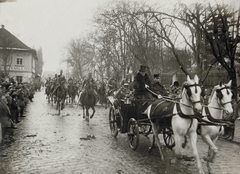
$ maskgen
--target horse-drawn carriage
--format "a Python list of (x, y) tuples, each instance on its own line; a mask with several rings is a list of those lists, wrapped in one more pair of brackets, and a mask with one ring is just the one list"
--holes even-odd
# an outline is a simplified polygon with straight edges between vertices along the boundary
[(181, 97), (177, 100), (166, 97), (152, 101), (146, 100), (131, 100), (127, 97), (124, 99), (120, 100), (113, 97), (109, 97), (109, 101), (112, 103), (109, 111), (109, 122), (111, 133), (115, 138), (118, 134), (118, 132), (127, 133), (129, 141), (130, 147), (135, 150), (138, 146), (139, 142), (139, 134), (148, 135), (153, 132), (153, 142), (150, 150), (152, 149), (156, 140), (157, 145), (160, 153), (161, 159), (164, 160), (164, 157), (161, 148), (158, 134), (162, 132), (164, 141), (167, 147), (174, 148), (176, 156), (181, 157), (181, 148), (185, 148), (188, 138), (190, 140), (197, 165), (200, 174), (204, 173), (204, 172), (197, 148), (197, 129), (200, 128), (199, 134), (200, 134), (204, 142), (209, 146), (207, 156), (206, 158), (207, 162), (213, 162), (218, 150), (215, 144), (220, 134), (223, 127), (231, 125), (229, 122), (222, 121), (224, 113), (227, 114), (232, 114), (233, 112), (232, 104), (231, 81), (227, 84), (221, 84), (214, 87), (208, 101), (207, 105), (201, 103), (201, 96), (202, 90), (197, 76), (196, 75), (192, 81), (187, 75), (187, 80), (182, 87)]
[[(146, 113), (144, 113), (148, 106), (153, 103), (155, 99), (135, 99), (131, 93), (126, 95), (123, 99), (117, 98), (112, 96), (107, 97), (111, 104), (109, 112), (109, 122), (111, 133), (113, 137), (117, 137), (118, 133), (127, 133), (128, 138), (130, 147), (134, 150), (138, 148), (139, 142), (140, 134), (147, 136), (152, 133), (152, 126), (148, 117)], [(161, 128), (160, 126), (159, 132), (163, 134), (163, 138), (165, 143), (168, 148), (172, 149), (175, 144), (171, 127), (171, 121), (170, 117), (167, 117), (162, 120)], [(153, 140), (150, 148), (149, 149), (149, 153), (154, 146), (155, 140), (153, 136)]]

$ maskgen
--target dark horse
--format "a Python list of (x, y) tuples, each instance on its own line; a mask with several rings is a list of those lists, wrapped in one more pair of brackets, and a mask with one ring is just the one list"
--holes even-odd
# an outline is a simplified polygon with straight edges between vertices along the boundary
[(96, 95), (94, 93), (94, 89), (92, 84), (89, 84), (86, 88), (82, 93), (80, 97), (80, 101), (82, 105), (83, 111), (83, 118), (85, 118), (85, 111), (84, 111), (86, 107), (86, 120), (89, 121), (89, 109), (92, 108), (93, 112), (91, 116), (90, 117), (91, 119), (94, 115), (95, 111), (95, 106), (97, 102)]
[(57, 87), (55, 94), (56, 94), (56, 100), (57, 104), (56, 109), (58, 110), (58, 114), (60, 115), (60, 111), (64, 108), (64, 104), (66, 97), (66, 92), (62, 86), (58, 86), (60, 87)]
[(72, 105), (75, 99), (76, 95), (78, 95), (78, 87), (76, 85), (70, 84), (68, 87), (69, 102), (69, 104), (71, 99), (71, 103)]
[(49, 85), (46, 85), (45, 92), (46, 96), (47, 94), (46, 98), (48, 99), (48, 103), (50, 103), (51, 95), (51, 91), (52, 93), (51, 88), (51, 84), (47, 84)]

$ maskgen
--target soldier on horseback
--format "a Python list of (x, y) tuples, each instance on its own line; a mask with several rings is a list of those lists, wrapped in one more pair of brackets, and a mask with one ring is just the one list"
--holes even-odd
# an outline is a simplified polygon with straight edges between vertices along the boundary
[(97, 91), (96, 93), (97, 86), (95, 81), (92, 76), (92, 73), (89, 73), (87, 78), (83, 81), (82, 87), (83, 91), (82, 93), (83, 95), (90, 86), (92, 90), (92, 91), (96, 98), (97, 96)]
[(65, 76), (63, 76), (63, 70), (60, 70), (60, 74), (56, 77), (56, 74), (54, 78), (55, 82), (55, 86), (56, 85), (54, 90), (53, 93), (58, 89), (56, 88), (59, 88), (60, 87), (65, 93), (67, 90), (65, 85), (66, 81)]

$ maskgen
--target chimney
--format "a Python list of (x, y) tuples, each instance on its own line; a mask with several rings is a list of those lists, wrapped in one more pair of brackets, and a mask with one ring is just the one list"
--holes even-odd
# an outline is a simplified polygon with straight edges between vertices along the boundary
[(2, 28), (4, 28), (4, 25), (1, 25)]

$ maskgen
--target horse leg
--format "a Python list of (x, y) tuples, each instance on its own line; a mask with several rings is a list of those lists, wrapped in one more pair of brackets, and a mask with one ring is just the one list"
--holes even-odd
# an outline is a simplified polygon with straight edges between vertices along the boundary
[(160, 141), (158, 135), (158, 131), (156, 123), (154, 123), (151, 121), (150, 120), (153, 130), (154, 137), (157, 143), (157, 144), (161, 158), (162, 161), (164, 161), (164, 157), (161, 149)]
[(208, 156), (206, 157), (206, 161), (210, 162), (214, 162), (215, 157), (217, 152), (218, 152), (218, 148), (216, 147), (215, 142), (217, 141), (218, 137), (216, 137), (216, 138), (212, 140), (209, 135), (205, 135), (207, 136), (202, 137), (203, 141), (209, 146), (208, 152)]
[(195, 158), (197, 162), (197, 166), (198, 168), (199, 174), (204, 174), (203, 168), (202, 167), (202, 163), (201, 163), (197, 147), (197, 135), (196, 131), (191, 131), (189, 135), (192, 146), (193, 151)]
[(71, 97), (72, 103), (73, 106), (74, 102), (75, 96), (73, 94)]
[(64, 107), (65, 99), (62, 99), (61, 102), (61, 110), (65, 108)]
[(83, 113), (83, 119), (85, 119), (85, 110), (84, 112), (85, 108), (83, 104), (82, 103)]
[(175, 143), (174, 152), (177, 158), (182, 158), (181, 148), (182, 146), (182, 139), (180, 135), (176, 132), (174, 132), (174, 139)]
[(89, 107), (86, 107), (86, 120), (89, 121)]
[(95, 114), (95, 110), (94, 106), (92, 107), (91, 107), (93, 111), (92, 116), (91, 114), (90, 119), (93, 118), (94, 114)]

